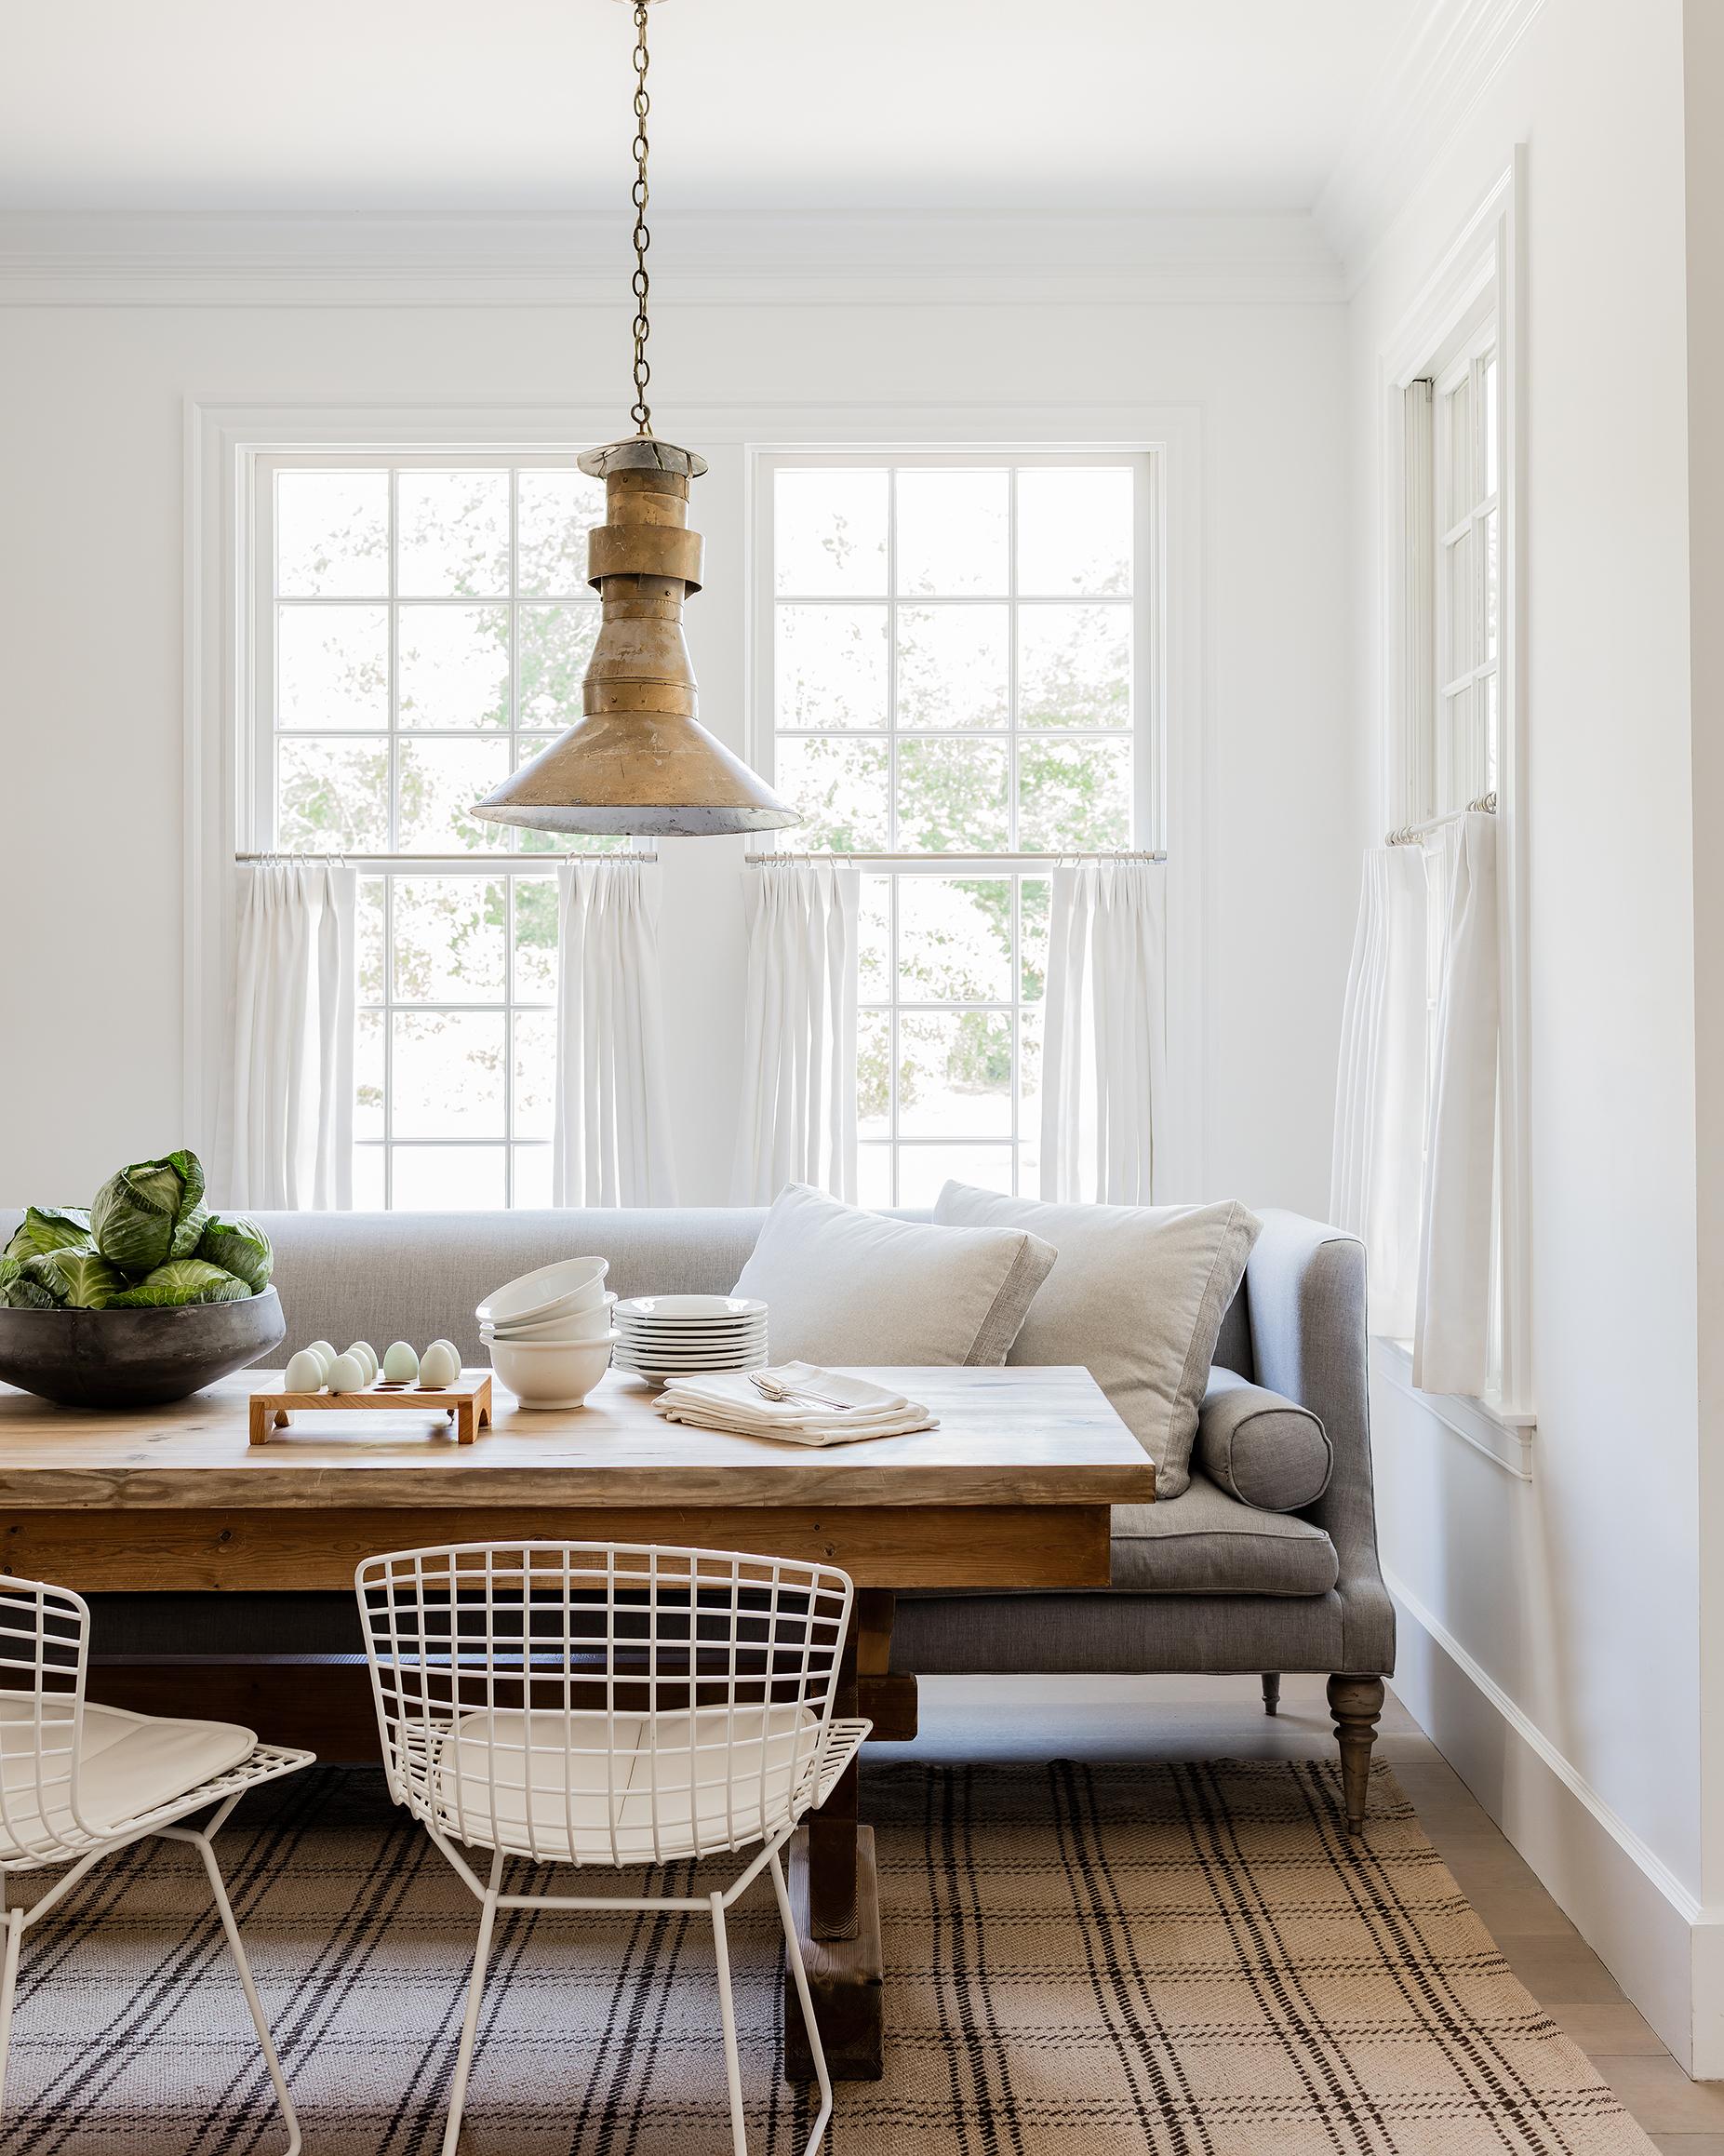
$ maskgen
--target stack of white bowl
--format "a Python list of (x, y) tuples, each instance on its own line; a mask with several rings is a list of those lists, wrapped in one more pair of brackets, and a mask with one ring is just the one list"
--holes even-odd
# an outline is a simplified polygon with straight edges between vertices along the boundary
[(707, 1294), (674, 1294), (635, 1297), (616, 1304), (617, 1343), (614, 1353), (616, 1366), (655, 1382), (696, 1373), (764, 1368), (767, 1363), (767, 1303), (755, 1299)]
[(579, 1407), (608, 1366), (617, 1334), (610, 1327), (617, 1296), (604, 1288), (608, 1261), (595, 1255), (561, 1261), (523, 1275), (496, 1290), (476, 1307), (481, 1334), (497, 1374), (524, 1408)]

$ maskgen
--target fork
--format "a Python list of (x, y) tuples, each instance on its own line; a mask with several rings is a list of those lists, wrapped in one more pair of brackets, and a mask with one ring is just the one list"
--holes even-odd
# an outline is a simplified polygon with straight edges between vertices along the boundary
[(813, 1393), (793, 1389), (761, 1373), (748, 1373), (749, 1380), (765, 1398), (776, 1403), (782, 1403), (799, 1400), (821, 1405), (841, 1412), (850, 1412), (857, 1403), (838, 1400)]

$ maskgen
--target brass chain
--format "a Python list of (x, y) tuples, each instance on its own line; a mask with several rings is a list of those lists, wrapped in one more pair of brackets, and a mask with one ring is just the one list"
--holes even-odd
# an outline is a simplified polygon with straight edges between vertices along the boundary
[(649, 281), (646, 260), (651, 238), (647, 222), (649, 98), (647, 86), (648, 61), (648, 0), (635, 0), (635, 45), (633, 58), (637, 80), (634, 101), (636, 127), (633, 146), (636, 170), (631, 194), (635, 212), (633, 237), (636, 264), (632, 280), (636, 307), (633, 327), (635, 401), (630, 410), (640, 436), (651, 435), (650, 410), (647, 399), (651, 372), (646, 351), (650, 328), (648, 311)]

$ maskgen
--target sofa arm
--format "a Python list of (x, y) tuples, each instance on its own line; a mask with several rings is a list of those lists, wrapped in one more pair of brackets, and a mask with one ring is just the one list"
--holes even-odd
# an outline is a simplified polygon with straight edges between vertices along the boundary
[(1257, 1382), (1307, 1407), (1324, 1425), (1334, 1450), (1334, 1468), (1325, 1495), (1305, 1514), (1329, 1533), (1339, 1557), (1346, 1672), (1391, 1673), (1394, 1660), (1394, 1616), (1378, 1561), (1369, 1421), (1365, 1251), (1358, 1239), (1301, 1215), (1267, 1209), (1247, 1268), (1246, 1286)]

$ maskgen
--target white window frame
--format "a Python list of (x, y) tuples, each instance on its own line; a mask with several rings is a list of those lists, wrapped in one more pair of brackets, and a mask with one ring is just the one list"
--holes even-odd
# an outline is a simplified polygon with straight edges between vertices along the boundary
[[(1009, 404), (956, 408), (910, 400), (870, 403), (711, 402), (679, 409), (675, 433), (710, 459), (694, 521), (705, 534), (708, 578), (688, 624), (706, 725), (746, 756), (759, 662), (749, 584), (758, 456), (804, 447), (947, 450), (1151, 451), (1161, 472), (1156, 538), (1165, 838), (1168, 861), (1169, 1199), (1194, 1201), (1212, 1195), (1205, 1174), (1207, 1034), (1203, 988), (1209, 897), (1204, 880), (1205, 656), (1203, 416), (1196, 404)], [(251, 653), (250, 498), (258, 452), (350, 449), (447, 460), (466, 451), (536, 458), (613, 437), (620, 429), (615, 402), (406, 407), (342, 402), (263, 403), (243, 397), (190, 396), (184, 404), (184, 1019), (181, 1088), (185, 1138), (204, 1154), (219, 1188), (231, 1153), (232, 1008), (236, 850), (242, 848), (236, 749)], [(666, 1009), (698, 1011), (718, 1038), (740, 1018), (729, 984), (743, 954), (741, 906), (731, 907), (744, 840), (662, 846), (662, 944)], [(707, 1179), (708, 1202), (723, 1202), (728, 1181), (722, 1166), (740, 1114), (740, 1077), (700, 1058), (673, 1062), (670, 1106), (679, 1154), (691, 1162), (718, 1161)]]
[[(586, 849), (518, 850), (502, 828), (493, 848), (404, 855), (396, 828), (397, 683), (395, 660), (399, 606), (506, 604), (513, 610), (516, 603), (517, 469), (574, 469), (578, 450), (336, 449), (286, 450), (259, 446), (250, 457), (250, 655), (236, 764), (238, 826), (245, 850), (270, 851), (277, 839), (275, 665), (275, 482), (283, 473), (301, 471), (384, 471), (388, 476), (390, 546), (385, 592), (355, 598), (318, 598), (315, 605), (385, 606), (388, 614), (390, 662), (388, 831), (381, 852), (345, 851), (362, 882), (381, 880), (384, 897), (382, 995), (380, 1001), (360, 1000), (359, 1014), (381, 1013), (384, 1094), (381, 1135), (354, 1137), (355, 1182), (363, 1155), (381, 1151), (382, 1205), (394, 1207), (396, 1152), (402, 1147), (502, 1151), (504, 1207), (514, 1207), (523, 1148), (551, 1156), (552, 1137), (522, 1138), (515, 1132), (516, 1014), (555, 1011), (554, 1000), (516, 995), (514, 961), (515, 891), (519, 879), (555, 880), (558, 861)], [(510, 475), (510, 589), (493, 599), (402, 597), (397, 588), (397, 483), (400, 473), (411, 471), (507, 471)], [(474, 1012), (501, 1014), (503, 1025), (501, 1135), (400, 1137), (394, 1132), (394, 1021), (396, 1012), (431, 1017)], [(395, 995), (394, 925), (397, 888), (408, 879), (456, 877), (503, 884), (505, 915), (502, 994), (486, 1001), (402, 1001)], [(511, 635), (510, 728), (488, 730), (484, 738), (507, 743), (512, 770), (519, 741), (548, 730), (518, 726), (518, 641)], [(374, 732), (354, 731), (354, 742), (376, 739)], [(438, 730), (449, 738), (471, 738), (456, 730)]]
[[(1436, 592), (1441, 513), (1431, 480), (1437, 464), (1419, 470), (1420, 426), (1413, 402), (1423, 383), (1439, 383), (1455, 366), (1469, 364), (1493, 335), (1498, 365), (1499, 595), (1496, 798), (1498, 827), (1502, 1003), (1495, 1301), (1498, 1381), (1487, 1398), (1451, 1400), (1419, 1395), (1462, 1435), (1519, 1475), (1529, 1474), (1536, 1416), (1531, 1359), (1530, 1211), (1529, 1199), (1527, 796), (1526, 300), (1526, 147), (1521, 145), (1381, 352), (1383, 636), (1381, 703), (1385, 718), (1379, 817), (1384, 830), (1418, 821), (1452, 804), (1434, 804), (1438, 744), (1435, 715), (1441, 613)], [(1397, 1385), (1407, 1380), (1410, 1361), (1400, 1344), (1378, 1342), (1379, 1363)]]
[[(1012, 444), (913, 446), (882, 443), (870, 449), (769, 448), (755, 452), (752, 584), (754, 598), (751, 762), (770, 779), (775, 771), (779, 734), (804, 731), (885, 746), (889, 784), (898, 738), (896, 609), (929, 601), (897, 590), (895, 478), (901, 470), (1009, 470), (1008, 589), (941, 602), (1009, 607), (1009, 727), (1006, 733), (1009, 810), (1015, 823), (1020, 732), (1009, 721), (1017, 707), (1019, 610), (1052, 601), (1040, 595), (1024, 598), (1017, 590), (1018, 472), (1058, 467), (1126, 468), (1133, 474), (1132, 581), (1129, 596), (1100, 602), (1129, 609), (1132, 623), (1131, 725), (1132, 794), (1129, 848), (1160, 850), (1167, 849), (1168, 730), (1165, 721), (1164, 596), (1165, 457), (1152, 447), (1051, 448)], [(775, 622), (777, 606), (835, 596), (778, 591), (775, 571), (775, 479), (781, 470), (886, 469), (888, 475), (888, 557), (883, 594), (856, 595), (857, 603), (883, 603), (887, 611), (887, 724), (883, 730), (780, 730), (775, 706)], [(1009, 1149), (1016, 1195), (1038, 1196), (1018, 1187), (1022, 1162), (1021, 1055), (1022, 1015), (1036, 1007), (1022, 1000), (1021, 933), (1022, 881), (1051, 874), (1055, 854), (1040, 872), (1009, 848), (996, 854), (929, 852), (914, 862), (896, 861), (875, 871), (888, 881), (891, 947), (897, 949), (902, 877), (938, 876), (1012, 883), (1011, 998), (1005, 1002), (938, 1002), (902, 997), (895, 981), (886, 1000), (867, 999), (862, 1010), (887, 1011), (897, 1063), (898, 1023), (902, 1014), (962, 1010), (1010, 1015), (1013, 1024), (1009, 1131), (992, 1139), (905, 1135), (900, 1130), (900, 1097), (894, 1085), (887, 1136), (859, 1140), (859, 1149), (885, 1150), (889, 1162), (889, 1203), (902, 1203), (900, 1153), (910, 1148), (994, 1145)], [(895, 787), (890, 787), (887, 852), (900, 850)], [(1117, 730), (1096, 730), (1085, 738), (1120, 739)], [(916, 729), (914, 739), (948, 738)], [(868, 853), (851, 855), (868, 874)], [(794, 829), (780, 843), (795, 850)]]

